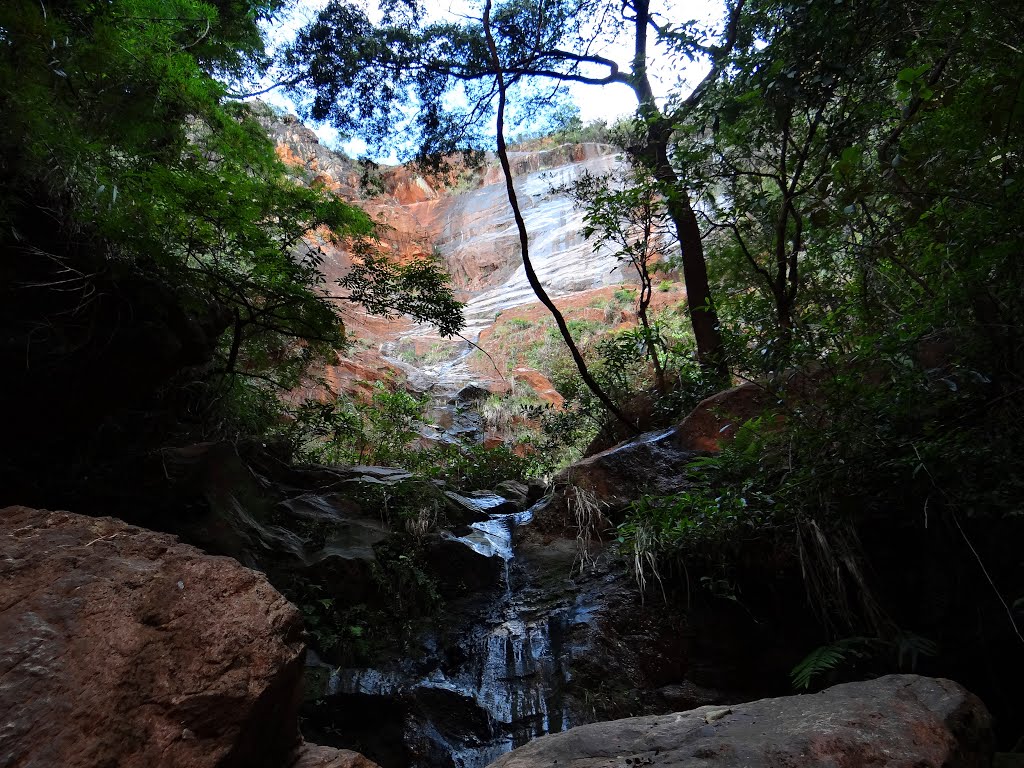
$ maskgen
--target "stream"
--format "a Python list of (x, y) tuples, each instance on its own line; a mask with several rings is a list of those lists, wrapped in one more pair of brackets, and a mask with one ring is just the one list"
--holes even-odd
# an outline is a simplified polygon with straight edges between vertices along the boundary
[[(363, 736), (376, 724), (381, 743), (401, 739), (407, 751), (371, 744), (369, 751), (386, 768), (402, 765), (422, 767), (482, 768), (501, 755), (538, 736), (563, 731), (578, 722), (566, 690), (572, 679), (572, 659), (584, 650), (586, 632), (582, 632), (595, 618), (596, 605), (581, 594), (545, 594), (516, 559), (516, 530), (532, 521), (534, 508), (523, 511), (486, 513), (509, 506), (503, 497), (480, 495), (470, 500), (488, 516), (452, 537), (481, 556), (503, 560), (501, 584), (485, 585), (462, 605), (451, 605), (442, 625), (429, 628), (419, 639), (422, 658), (410, 658), (379, 668), (329, 668), (311, 653), (308, 664), (329, 674), (325, 694), (337, 716), (357, 719)], [(401, 722), (400, 734), (395, 727), (396, 720)]]

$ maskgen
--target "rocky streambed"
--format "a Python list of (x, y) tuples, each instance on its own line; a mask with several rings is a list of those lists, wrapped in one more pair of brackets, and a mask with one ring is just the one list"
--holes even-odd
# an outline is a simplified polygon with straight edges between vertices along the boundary
[(162, 452), (163, 507), (179, 510), (177, 517), (140, 509), (137, 522), (162, 525), (192, 545), (115, 520), (15, 508), (0, 511), (0, 635), (5, 639), (0, 659), (1, 766), (142, 765), (291, 768), (473, 768), (490, 764), (554, 766), (580, 759), (593, 766), (676, 765), (716, 759), (726, 765), (769, 766), (898, 765), (916, 768), (988, 765), (992, 742), (991, 721), (980, 702), (955, 683), (904, 677), (744, 706), (735, 704), (786, 691), (795, 648), (808, 648), (792, 597), (798, 586), (778, 573), (737, 597), (706, 590), (645, 603), (623, 563), (595, 539), (574, 529), (571, 494), (585, 492), (601, 502), (611, 519), (635, 490), (682, 478), (681, 467), (758, 402), (748, 386), (714, 397), (678, 426), (599, 452), (556, 478), (554, 494), (540, 501), (528, 489), (505, 483), (503, 494), (460, 492), (394, 468), (294, 466), (275, 459), (271, 448), (213, 443)]
[(606, 556), (580, 570), (575, 538), (541, 536), (532, 520), (549, 502), (537, 498), (540, 488), (511, 485), (507, 494), (459, 492), (400, 470), (380, 467), (293, 467), (278, 462), (264, 449), (240, 450), (222, 443), (165, 453), (162, 465), (181, 499), (203, 497), (202, 511), (161, 520), (186, 541), (261, 571), (302, 611), (308, 644), (302, 732), (326, 745), (359, 750), (386, 768), (414, 766), (481, 766), (538, 736), (562, 731), (576, 724), (635, 710), (610, 708), (614, 692), (648, 687), (634, 652), (625, 653), (605, 618), (644, 611), (630, 577), (618, 562)]
[[(493, 581), (479, 583), (473, 593), (450, 603), (444, 613), (415, 637), (408, 657), (368, 667), (332, 667), (312, 654), (307, 662), (315, 722), (311, 729), (330, 739), (330, 729), (352, 730), (350, 724), (359, 722), (358, 733), (344, 734), (356, 740), (355, 745), (384, 764), (480, 768), (507, 752), (541, 735), (559, 732), (588, 719), (579, 690), (574, 689), (576, 659), (592, 650), (599, 612), (605, 603), (601, 590), (571, 580), (574, 552), (565, 546), (548, 566), (547, 579), (517, 557), (517, 540), (533, 518), (534, 507), (519, 512), (509, 500), (496, 495), (484, 494), (459, 499), (462, 504), (478, 508), (479, 519), (443, 536), (492, 563)], [(371, 711), (386, 715), (372, 724), (358, 714)], [(403, 747), (396, 749), (393, 740), (400, 733)], [(551, 590), (550, 583), (562, 580), (563, 585)]]
[[(22, 767), (167, 766), (226, 768), (377, 768), (361, 753), (304, 744), (295, 725), (303, 656), (299, 614), (263, 577), (227, 558), (211, 557), (172, 538), (113, 520), (16, 507), (0, 510), (0, 628), (4, 641), (0, 662), (1, 765)], [(581, 725), (601, 717), (593, 701), (595, 679), (579, 676), (585, 656), (611, 680), (617, 671), (598, 641), (612, 630), (599, 615), (614, 598), (614, 575), (605, 573), (557, 596), (546, 594), (540, 578), (521, 579), (513, 543), (516, 527), (527, 525), (528, 512), (489, 512), (470, 533), (452, 534), (465, 546), (510, 561), (509, 578), (473, 601), (479, 620), (439, 627), (418, 636), (423, 653), (381, 667), (333, 667), (306, 653), (307, 691), (319, 672), (322, 722), (301, 724), (306, 736), (317, 729), (339, 741), (360, 740), (383, 766), (553, 766), (584, 764), (598, 768), (718, 764), (751, 768), (883, 765), (898, 768), (982, 768), (992, 763), (992, 722), (983, 704), (955, 682), (905, 675), (834, 687), (813, 696), (794, 696)], [(569, 553), (558, 545), (550, 563)], [(630, 668), (628, 653), (620, 655), (620, 666)]]

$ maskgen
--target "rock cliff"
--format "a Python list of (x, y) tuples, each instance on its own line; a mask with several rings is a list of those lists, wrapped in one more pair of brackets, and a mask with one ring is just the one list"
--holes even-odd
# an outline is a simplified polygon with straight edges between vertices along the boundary
[[(267, 110), (261, 117), (283, 161), (303, 171), (309, 184), (320, 184), (357, 203), (383, 225), (380, 246), (400, 260), (433, 255), (442, 259), (462, 300), (466, 301), (466, 338), (480, 342), (502, 311), (538, 306), (521, 264), (518, 236), (506, 195), (504, 179), (493, 157), (486, 157), (482, 168), (457, 167), (448, 177), (424, 175), (411, 166), (387, 167), (365, 164), (340, 156), (321, 144), (314, 133), (292, 116), (275, 116)], [(530, 236), (531, 260), (550, 295), (569, 301), (586, 292), (630, 281), (610, 249), (585, 240), (583, 216), (563, 189), (584, 174), (605, 174), (621, 167), (623, 155), (607, 144), (583, 144), (511, 153), (515, 183)], [(385, 322), (353, 312), (346, 320), (348, 328), (371, 347), (353, 352), (327, 373), (332, 387), (354, 392), (358, 379), (380, 380), (381, 370), (421, 391), (439, 390), (448, 396), (471, 380), (489, 389), (502, 389), (501, 376), (487, 366), (468, 366), (462, 361), (471, 348), (460, 340), (441, 340), (428, 326), (414, 327), (404, 322)], [(329, 285), (352, 263), (345, 250), (328, 248), (325, 270)], [(440, 363), (410, 365), (397, 357), (397, 348), (403, 344), (419, 353), (429, 351)], [(538, 374), (530, 369), (515, 377), (529, 387)]]

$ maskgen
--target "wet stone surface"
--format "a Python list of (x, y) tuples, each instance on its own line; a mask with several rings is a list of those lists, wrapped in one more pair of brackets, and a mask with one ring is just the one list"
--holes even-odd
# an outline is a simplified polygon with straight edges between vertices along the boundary
[[(517, 529), (531, 521), (532, 510), (523, 512), (492, 513), (451, 539), (460, 546), (503, 565), (498, 582), (452, 604), (441, 621), (418, 639), (419, 653), (372, 668), (332, 668), (310, 654), (307, 679), (314, 689), (323, 721), (312, 726), (336, 731), (340, 741), (358, 747), (385, 766), (445, 766), (479, 768), (539, 735), (560, 732), (584, 719), (571, 690), (574, 659), (587, 652), (599, 607), (597, 595), (568, 588), (553, 590), (517, 562), (514, 542)], [(572, 553), (568, 552), (556, 565), (562, 585), (571, 584)], [(476, 497), (482, 509), (505, 509), (502, 497)]]

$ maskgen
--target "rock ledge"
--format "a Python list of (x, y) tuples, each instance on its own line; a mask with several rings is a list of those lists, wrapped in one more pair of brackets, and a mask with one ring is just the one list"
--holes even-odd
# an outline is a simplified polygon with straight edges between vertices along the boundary
[(981, 701), (953, 681), (906, 675), (892, 675), (868, 682), (839, 685), (817, 694), (768, 699), (727, 707), (704, 707), (672, 715), (634, 718), (581, 726), (560, 734), (542, 737), (492, 762), (492, 768), (620, 768), (626, 766), (714, 766), (718, 768), (858, 768), (862, 766), (885, 766), (889, 768), (982, 768), (991, 764), (993, 742), (989, 715)]

